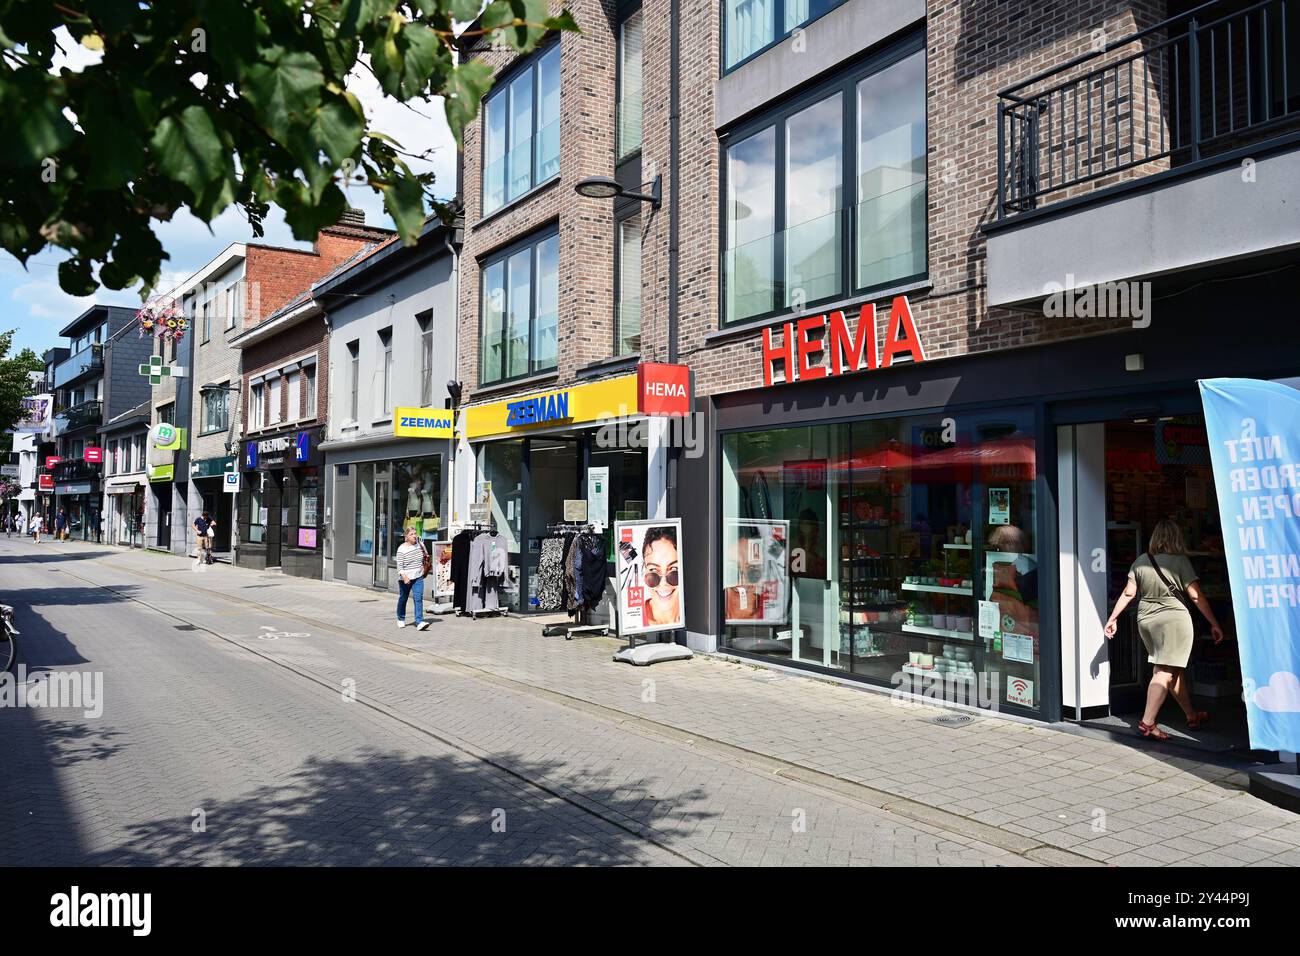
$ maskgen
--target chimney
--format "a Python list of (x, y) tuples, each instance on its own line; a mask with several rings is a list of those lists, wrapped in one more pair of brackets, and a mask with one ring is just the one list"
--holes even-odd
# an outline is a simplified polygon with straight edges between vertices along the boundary
[(354, 207), (348, 207), (338, 221), (338, 225), (349, 226), (365, 226), (366, 222), (366, 218), (364, 210)]

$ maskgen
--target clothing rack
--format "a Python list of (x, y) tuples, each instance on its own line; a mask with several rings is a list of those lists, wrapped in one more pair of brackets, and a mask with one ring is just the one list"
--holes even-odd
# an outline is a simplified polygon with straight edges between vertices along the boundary
[[(609, 624), (595, 625), (590, 623), (590, 610), (584, 607), (578, 613), (577, 623), (549, 625), (543, 629), (544, 636), (555, 636), (556, 631), (547, 632), (552, 628), (563, 629), (566, 642), (576, 634), (608, 636), (610, 632)], [(597, 534), (594, 523), (586, 522), (559, 522), (546, 525), (548, 534), (572, 532), (578, 534)], [(617, 604), (614, 609), (617, 615)]]
[[(459, 617), (468, 617), (474, 620), (484, 616), (492, 616), (509, 617), (509, 609), (503, 605), (493, 608), (484, 608), (468, 611), (461, 608), (455, 608), (455, 615)], [(492, 520), (486, 524), (479, 522), (469, 522), (460, 524), (456, 533), (462, 531), (485, 532), (497, 534), (496, 520)]]

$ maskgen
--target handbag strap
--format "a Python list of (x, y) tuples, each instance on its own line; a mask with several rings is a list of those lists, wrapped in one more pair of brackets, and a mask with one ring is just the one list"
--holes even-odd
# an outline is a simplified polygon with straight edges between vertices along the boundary
[(1160, 579), (1169, 591), (1171, 595), (1180, 601), (1184, 600), (1183, 593), (1181, 589), (1175, 587), (1172, 583), (1166, 576), (1155, 559), (1155, 557), (1150, 551), (1146, 551), (1146, 555)]

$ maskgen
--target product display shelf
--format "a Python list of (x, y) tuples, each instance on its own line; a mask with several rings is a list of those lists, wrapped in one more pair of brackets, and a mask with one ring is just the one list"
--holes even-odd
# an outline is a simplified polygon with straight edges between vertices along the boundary
[(972, 683), (977, 679), (975, 674), (964, 674), (950, 671), (946, 672), (933, 668), (924, 668), (905, 662), (901, 667), (902, 672), (909, 675), (942, 679), (946, 681)]
[(907, 583), (901, 584), (902, 590), (942, 594), (947, 594), (963, 596), (973, 596), (973, 589), (948, 586)]
[(975, 643), (976, 637), (972, 632), (960, 631), (903, 623), (900, 628), (904, 632), (944, 638), (971, 643)]

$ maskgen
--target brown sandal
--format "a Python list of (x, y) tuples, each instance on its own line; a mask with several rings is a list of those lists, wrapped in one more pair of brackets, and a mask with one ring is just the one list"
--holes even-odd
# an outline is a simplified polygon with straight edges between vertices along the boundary
[(1195, 730), (1200, 728), (1206, 724), (1210, 718), (1209, 713), (1202, 711), (1198, 711), (1186, 717), (1187, 728)]
[(1161, 741), (1170, 740), (1170, 735), (1159, 728), (1158, 725), (1153, 724), (1149, 725), (1141, 721), (1138, 722), (1137, 729), (1142, 736)]

